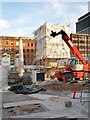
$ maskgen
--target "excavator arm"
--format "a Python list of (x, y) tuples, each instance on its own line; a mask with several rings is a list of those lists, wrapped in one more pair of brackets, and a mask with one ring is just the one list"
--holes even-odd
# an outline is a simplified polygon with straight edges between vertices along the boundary
[(57, 33), (52, 31), (51, 32), (50, 36), (54, 37), (61, 34), (62, 35), (62, 39), (63, 39), (70, 49), (74, 54), (74, 55), (80, 59), (84, 65), (89, 64), (87, 62), (83, 57), (79, 51), (76, 47), (72, 42), (68, 36), (65, 32), (66, 31), (61, 30), (61, 31)]

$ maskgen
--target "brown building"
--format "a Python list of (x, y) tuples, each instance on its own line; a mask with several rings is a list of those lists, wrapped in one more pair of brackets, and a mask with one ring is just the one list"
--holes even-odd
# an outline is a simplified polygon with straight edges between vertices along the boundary
[[(90, 34), (81, 34), (77, 33), (74, 33), (70, 34), (70, 37), (75, 46), (76, 46), (82, 55), (82, 56), (86, 57), (90, 57)], [(71, 54), (73, 57), (72, 51)]]
[[(10, 61), (11, 65), (14, 65), (15, 57), (15, 55), (19, 53), (19, 38), (17, 37), (4, 36), (0, 36), (0, 54), (6, 53), (10, 54)], [(33, 60), (35, 59), (36, 53), (36, 42), (35, 38), (24, 37), (22, 38), (23, 40), (23, 51), (24, 63), (25, 65), (29, 65), (32, 64)]]

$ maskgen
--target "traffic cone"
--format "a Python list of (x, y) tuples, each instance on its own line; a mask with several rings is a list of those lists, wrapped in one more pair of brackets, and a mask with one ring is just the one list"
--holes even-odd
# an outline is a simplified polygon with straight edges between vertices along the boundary
[(74, 87), (73, 99), (75, 99), (76, 91), (77, 87), (76, 89), (76, 84)]

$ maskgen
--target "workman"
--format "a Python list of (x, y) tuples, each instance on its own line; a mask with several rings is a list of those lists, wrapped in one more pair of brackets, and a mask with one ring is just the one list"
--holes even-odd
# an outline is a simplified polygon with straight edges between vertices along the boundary
[(63, 77), (61, 70), (60, 71), (57, 67), (53, 76), (55, 78), (56, 77), (59, 81), (63, 81), (62, 77)]

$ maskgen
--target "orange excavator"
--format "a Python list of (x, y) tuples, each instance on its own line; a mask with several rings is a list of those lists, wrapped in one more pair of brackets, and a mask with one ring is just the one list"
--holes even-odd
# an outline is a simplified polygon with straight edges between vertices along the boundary
[(52, 31), (51, 32), (50, 36), (54, 37), (61, 34), (62, 36), (62, 38), (67, 45), (73, 53), (78, 59), (74, 58), (69, 59), (69, 60), (66, 66), (65, 65), (65, 69), (62, 73), (64, 76), (67, 82), (68, 81), (72, 81), (73, 79), (77, 79), (77, 80), (82, 78), (85, 79), (89, 79), (90, 75), (90, 63), (87, 61), (86, 60), (81, 54), (77, 48), (70, 39), (68, 35), (67, 35), (65, 31), (61, 30), (61, 31), (57, 33)]

